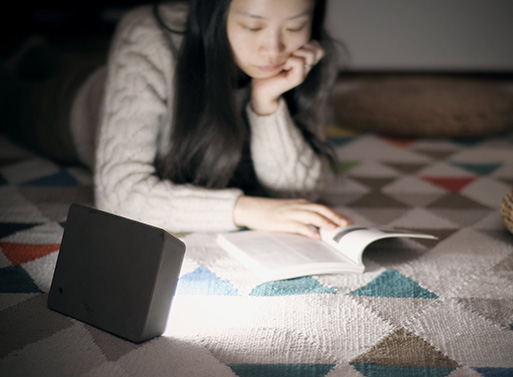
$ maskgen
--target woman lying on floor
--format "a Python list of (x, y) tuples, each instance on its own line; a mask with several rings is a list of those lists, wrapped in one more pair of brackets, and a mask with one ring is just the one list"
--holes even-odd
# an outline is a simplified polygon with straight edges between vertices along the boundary
[[(297, 233), (314, 238), (320, 237), (315, 229), (347, 225), (351, 221), (327, 206), (312, 202), (326, 181), (335, 157), (324, 139), (324, 114), (328, 94), (336, 76), (333, 48), (323, 29), (326, 0), (193, 0), (185, 3), (175, 2), (135, 8), (122, 18), (112, 41), (106, 66), (74, 65), (73, 72), (61, 72), (30, 86), (32, 99), (42, 94), (46, 100), (28, 105), (34, 118), (24, 119), (22, 128), (12, 121), (10, 134), (18, 134), (18, 140), (31, 130), (40, 149), (68, 161), (79, 160), (94, 170), (95, 198), (98, 208), (158, 226), (173, 232), (234, 230), (241, 227), (254, 229)], [(57, 107), (62, 110), (57, 119), (54, 114)], [(18, 88), (18, 96), (27, 96), (23, 90)]]

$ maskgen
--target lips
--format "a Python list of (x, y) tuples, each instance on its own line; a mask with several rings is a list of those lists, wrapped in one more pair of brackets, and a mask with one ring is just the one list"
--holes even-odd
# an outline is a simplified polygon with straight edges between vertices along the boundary
[(258, 66), (258, 69), (264, 72), (271, 72), (279, 70), (284, 66), (284, 63), (280, 63), (280, 64), (269, 65), (263, 66)]

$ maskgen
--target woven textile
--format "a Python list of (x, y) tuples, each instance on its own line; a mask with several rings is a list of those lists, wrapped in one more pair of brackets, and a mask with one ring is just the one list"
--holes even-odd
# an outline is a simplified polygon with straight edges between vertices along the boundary
[(165, 335), (141, 344), (134, 344), (48, 309), (46, 301), (70, 202), (92, 204), (92, 175), (80, 168), (65, 168), (0, 139), (0, 376), (9, 376), (305, 376), (452, 376), (513, 376), (513, 235), (507, 231), (499, 213), (500, 201), (513, 185), (513, 136), (467, 140), (439, 139), (388, 139), (369, 133), (349, 135), (333, 129), (330, 135), (339, 156), (342, 175), (330, 185), (323, 199), (360, 224), (377, 224), (419, 230), (439, 236), (439, 241), (389, 240), (373, 243), (365, 253), (366, 273), (317, 276), (261, 284), (237, 262), (216, 245), (214, 233), (180, 235), (188, 247)]
[(440, 76), (393, 75), (390, 77), (361, 79), (356, 87), (336, 94), (335, 117), (340, 124), (359, 130), (379, 132), (387, 135), (417, 137), (477, 137), (501, 133), (513, 128), (513, 93), (504, 86), (489, 80)]
[(500, 210), (501, 216), (503, 219), (505, 224), (509, 231), (513, 233), (513, 187), (503, 198), (501, 202)]

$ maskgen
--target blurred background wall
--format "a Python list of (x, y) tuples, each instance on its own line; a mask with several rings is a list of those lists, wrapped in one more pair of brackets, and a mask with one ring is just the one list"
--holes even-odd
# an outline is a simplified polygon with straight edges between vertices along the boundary
[(328, 21), (330, 31), (335, 38), (345, 43), (350, 55), (348, 69), (358, 71), (426, 71), (513, 72), (513, 0), (331, 0), (329, 4)]

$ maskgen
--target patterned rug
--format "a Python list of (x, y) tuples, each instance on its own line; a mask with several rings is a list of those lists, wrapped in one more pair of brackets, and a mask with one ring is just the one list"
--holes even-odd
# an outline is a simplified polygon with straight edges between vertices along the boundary
[(341, 177), (331, 184), (323, 199), (360, 224), (377, 224), (424, 231), (438, 236), (440, 241), (390, 240), (373, 243), (365, 253), (366, 273), (316, 276), (262, 284), (214, 243), (215, 233), (181, 235), (188, 247), (165, 335), (141, 344), (134, 344), (47, 309), (46, 302), (70, 202), (92, 204), (92, 175), (80, 168), (62, 167), (0, 138), (0, 376), (237, 376), (242, 377), (273, 376), (383, 376), (484, 377), (513, 375), (513, 235), (506, 231), (498, 210), (501, 198), (513, 185), (513, 135), (469, 140), (390, 139), (369, 133), (352, 135), (333, 128), (330, 136), (340, 158)]

